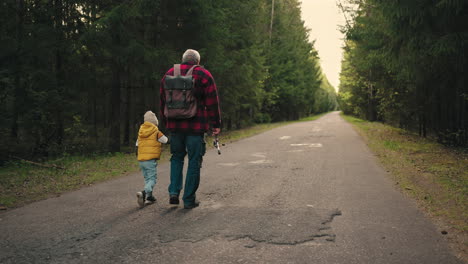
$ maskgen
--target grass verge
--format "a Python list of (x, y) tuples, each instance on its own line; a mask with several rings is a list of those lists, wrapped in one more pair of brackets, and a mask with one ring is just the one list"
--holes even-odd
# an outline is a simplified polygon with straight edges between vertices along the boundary
[[(10, 162), (6, 166), (0, 167), (0, 210), (4, 210), (21, 206), (39, 200), (59, 195), (64, 192), (78, 189), (82, 187), (139, 171), (138, 163), (134, 154), (116, 153), (112, 154), (108, 154), (92, 154), (85, 156), (69, 156), (43, 163), (44, 165), (53, 164), (65, 168), (63, 169), (39, 167), (22, 161)], [(238, 130), (223, 132), (220, 136), (220, 142), (232, 142), (255, 135), (280, 126), (292, 123), (293, 122), (277, 122), (279, 123), (261, 124)], [(169, 147), (164, 145), (162, 157), (159, 163), (169, 161)], [(301, 119), (300, 121), (311, 121), (319, 118), (325, 114), (320, 114)]]
[(344, 119), (351, 123), (363, 137), (371, 150), (375, 153), (382, 164), (392, 176), (396, 185), (407, 194), (416, 199), (421, 208), (436, 220), (440, 227), (452, 234), (452, 238), (464, 259), (467, 255), (468, 241), (468, 151), (464, 149), (454, 149), (443, 146), (430, 139), (425, 139), (413, 133), (376, 122), (369, 122), (349, 116), (342, 115)]
[(72, 190), (98, 182), (113, 178), (126, 173), (138, 170), (138, 163), (135, 162), (135, 155), (119, 153), (112, 154), (93, 154), (86, 156), (63, 157), (57, 160), (52, 160), (43, 164), (54, 164), (66, 169), (46, 168), (40, 167), (26, 163), (21, 161), (8, 163), (7, 166), (0, 168), (0, 204), (4, 207), (8, 208), (21, 206), (31, 202), (54, 196), (60, 195), (60, 193)]

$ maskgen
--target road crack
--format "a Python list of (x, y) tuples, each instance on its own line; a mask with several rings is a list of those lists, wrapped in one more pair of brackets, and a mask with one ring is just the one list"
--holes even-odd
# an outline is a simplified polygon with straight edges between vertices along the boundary
[(254, 242), (278, 245), (298, 245), (317, 240), (330, 242), (334, 242), (336, 237), (330, 225), (335, 217), (341, 215), (340, 211), (336, 209), (331, 210), (327, 209), (305, 208), (293, 208), (279, 209), (226, 207), (214, 210), (212, 209), (195, 211), (191, 214), (179, 215), (171, 227), (160, 231), (158, 236), (161, 243), (169, 243), (175, 241), (191, 242), (194, 243), (212, 237), (223, 237), (229, 240), (234, 240), (249, 239)]

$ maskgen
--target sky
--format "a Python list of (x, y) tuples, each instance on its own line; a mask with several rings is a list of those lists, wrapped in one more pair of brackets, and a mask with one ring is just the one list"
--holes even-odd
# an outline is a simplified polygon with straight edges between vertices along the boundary
[(307, 28), (311, 30), (309, 33), (311, 41), (315, 40), (315, 48), (319, 54), (322, 69), (325, 74), (332, 85), (338, 90), (339, 80), (339, 74), (341, 66), (343, 40), (344, 36), (339, 30), (339, 25), (345, 25), (345, 20), (343, 15), (336, 4), (336, 0), (301, 0), (302, 18)]

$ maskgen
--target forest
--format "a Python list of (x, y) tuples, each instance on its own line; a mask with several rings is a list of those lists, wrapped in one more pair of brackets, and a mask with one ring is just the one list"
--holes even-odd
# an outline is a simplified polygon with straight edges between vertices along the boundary
[(423, 137), (433, 137), (444, 145), (467, 147), (468, 143), (468, 0), (427, 0), (397, 1), (371, 0), (352, 0), (341, 6), (347, 16), (348, 24), (342, 29), (346, 34), (345, 52), (341, 72), (338, 100), (344, 113), (354, 115), (372, 121), (380, 121), (419, 133)]
[[(257, 0), (241, 1), (219, 0), (137, 0), (125, 1), (103, 0), (2, 0), (0, 4), (0, 146), (1, 160), (7, 160), (13, 157), (36, 159), (97, 152), (119, 152), (133, 144), (144, 112), (150, 110), (159, 113), (159, 87), (162, 76), (174, 63), (180, 63), (183, 52), (190, 47), (201, 53), (201, 64), (213, 74), (219, 91), (224, 131), (246, 127), (254, 124), (298, 119), (313, 114), (337, 109), (336, 92), (321, 71), (318, 54), (300, 16), (300, 4), (298, 0)], [(459, 80), (452, 79), (456, 85), (460, 86)]]

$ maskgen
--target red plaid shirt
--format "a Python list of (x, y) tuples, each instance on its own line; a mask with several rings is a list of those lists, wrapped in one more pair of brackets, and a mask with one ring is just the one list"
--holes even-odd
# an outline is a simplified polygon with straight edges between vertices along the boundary
[[(192, 75), (195, 80), (195, 94), (197, 94), (199, 99), (197, 114), (193, 117), (188, 119), (169, 119), (164, 116), (165, 101), (166, 101), (164, 89), (164, 84), (165, 76), (169, 75), (173, 76), (174, 72), (174, 68), (171, 68), (164, 76), (161, 81), (160, 90), (160, 107), (162, 120), (165, 122), (166, 128), (173, 132), (204, 133), (208, 131), (210, 126), (214, 128), (219, 128), (221, 124), (221, 118), (217, 88), (214, 79), (209, 71), (201, 67), (195, 67), (193, 71)], [(181, 66), (181, 75), (185, 75), (190, 68), (195, 64), (192, 63), (183, 63)]]

